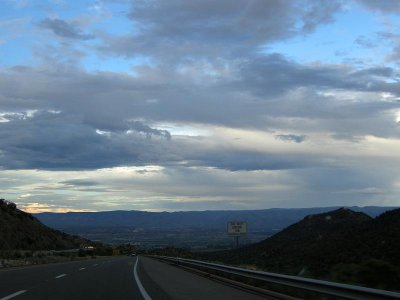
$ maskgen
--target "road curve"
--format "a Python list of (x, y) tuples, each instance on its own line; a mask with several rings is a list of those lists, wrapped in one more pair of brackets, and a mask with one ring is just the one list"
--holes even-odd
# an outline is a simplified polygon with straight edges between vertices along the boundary
[(140, 257), (138, 262), (136, 257), (114, 257), (109, 258), (56, 264), (52, 264), (0, 271), (0, 300), (21, 300), (25, 299), (34, 300), (61, 300), (68, 299), (123, 300), (127, 299), (150, 300), (191, 300), (202, 299), (256, 300), (265, 298), (216, 282), (192, 273), (146, 257)]

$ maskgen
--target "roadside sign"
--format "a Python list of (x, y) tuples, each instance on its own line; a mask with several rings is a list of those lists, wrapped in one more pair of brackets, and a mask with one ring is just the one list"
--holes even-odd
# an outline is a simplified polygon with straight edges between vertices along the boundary
[(235, 221), (237, 222), (228, 222), (227, 226), (228, 234), (228, 235), (235, 236), (241, 236), (246, 234), (247, 232), (247, 223), (245, 222), (239, 222)]

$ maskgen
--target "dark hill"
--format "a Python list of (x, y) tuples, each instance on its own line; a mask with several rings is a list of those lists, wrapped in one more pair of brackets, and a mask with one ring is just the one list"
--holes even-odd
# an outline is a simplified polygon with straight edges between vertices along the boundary
[[(79, 248), (82, 244), (89, 245), (94, 245), (96, 244), (85, 239), (80, 238), (76, 236), (72, 236), (56, 230), (51, 229), (41, 223), (31, 215), (18, 209), (15, 204), (4, 200), (5, 199), (0, 199), (0, 250), (55, 250), (74, 249)], [(99, 246), (100, 244), (95, 245)]]
[(400, 286), (400, 209), (387, 212), (374, 219), (363, 213), (353, 211), (349, 209), (339, 209), (331, 212), (308, 216), (271, 237), (259, 243), (236, 250), (202, 254), (203, 258), (234, 264), (246, 264), (253, 265), (268, 271), (313, 277), (340, 281), (348, 283), (355, 283), (377, 288), (396, 289)]
[[(354, 255), (349, 247), (349, 241), (353, 240), (353, 231), (361, 227), (367, 222), (373, 220), (368, 215), (342, 208), (334, 211), (317, 215), (312, 215), (308, 216), (301, 221), (287, 228), (281, 232), (266, 240), (261, 242), (255, 246), (253, 251), (260, 252), (263, 257), (269, 259), (265, 261), (265, 266), (276, 268), (274, 260), (279, 261), (279, 268), (282, 263), (279, 259), (281, 257), (287, 257), (287, 261), (285, 264), (286, 271), (293, 271), (301, 273), (311, 272), (317, 276), (324, 275), (319, 272), (329, 267), (333, 262), (354, 261)], [(298, 262), (301, 262), (301, 270), (299, 265)]]
[(295, 242), (304, 243), (308, 244), (324, 240), (328, 237), (330, 238), (332, 234), (337, 235), (338, 232), (347, 231), (357, 227), (364, 222), (372, 220), (372, 218), (361, 212), (355, 212), (346, 208), (340, 208), (340, 209), (333, 211), (316, 215), (309, 215), (299, 222), (292, 225), (268, 239), (259, 243), (258, 247), (267, 247), (273, 244), (275, 245), (279, 244), (284, 245)]
[(400, 209), (396, 209), (391, 211), (386, 212), (354, 231), (353, 236), (354, 240), (360, 247), (358, 252), (362, 254), (364, 258), (372, 257), (389, 262), (391, 264), (400, 267)]
[(277, 271), (294, 274), (304, 273), (312, 271), (314, 273), (319, 270), (326, 269), (320, 264), (325, 264), (327, 257), (333, 257), (340, 261), (338, 247), (351, 238), (350, 231), (360, 226), (360, 224), (373, 220), (372, 218), (363, 213), (353, 211), (349, 209), (342, 208), (337, 210), (320, 214), (307, 216), (301, 221), (290, 226), (271, 237), (259, 243), (234, 251), (228, 251), (227, 253), (231, 264), (240, 261), (251, 264), (255, 264), (269, 270)]

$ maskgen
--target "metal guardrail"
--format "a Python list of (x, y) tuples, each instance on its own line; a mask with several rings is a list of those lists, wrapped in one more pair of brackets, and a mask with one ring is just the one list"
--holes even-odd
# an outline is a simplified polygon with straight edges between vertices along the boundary
[(258, 271), (212, 263), (188, 259), (168, 257), (164, 256), (153, 256), (154, 257), (166, 261), (172, 262), (191, 267), (199, 267), (211, 270), (220, 271), (231, 274), (242, 276), (267, 282), (300, 289), (343, 298), (345, 299), (360, 300), (373, 300), (396, 299), (400, 299), (400, 293), (363, 287), (326, 281), (306, 278), (281, 274)]

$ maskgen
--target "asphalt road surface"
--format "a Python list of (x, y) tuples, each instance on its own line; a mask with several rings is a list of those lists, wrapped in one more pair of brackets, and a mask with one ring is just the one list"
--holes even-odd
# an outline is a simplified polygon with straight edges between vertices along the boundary
[(83, 299), (88, 300), (92, 299), (99, 300), (103, 299), (118, 300), (130, 299), (159, 300), (191, 300), (202, 299), (256, 300), (265, 298), (200, 276), (155, 260), (143, 257), (114, 257), (112, 258), (91, 260), (36, 266), (0, 271), (0, 300), (16, 299), (43, 300), (58, 300), (69, 299), (76, 300)]

